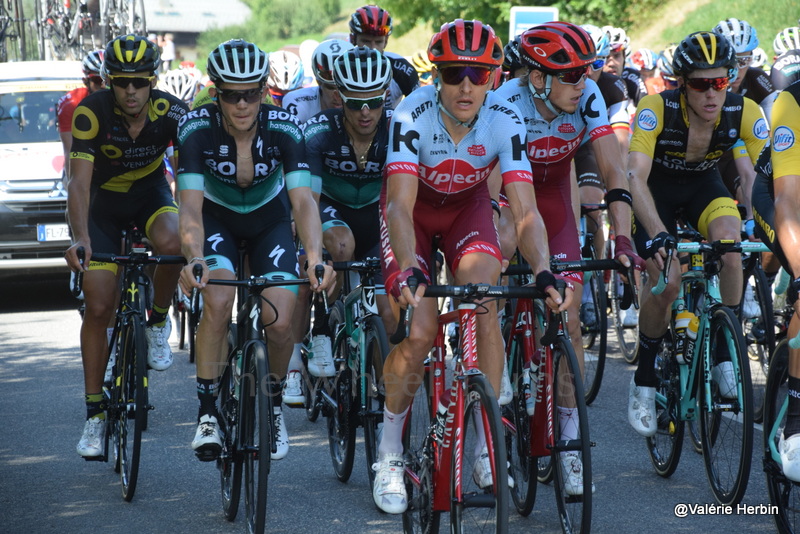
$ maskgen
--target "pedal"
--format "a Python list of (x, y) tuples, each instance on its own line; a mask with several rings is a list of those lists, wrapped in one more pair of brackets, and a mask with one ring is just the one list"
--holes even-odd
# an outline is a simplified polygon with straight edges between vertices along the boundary
[(195, 451), (196, 458), (202, 462), (211, 462), (217, 460), (221, 451), (214, 449), (200, 449)]
[(92, 456), (90, 457), (86, 456), (82, 456), (85, 461), (105, 461), (105, 459), (104, 455), (99, 455), (97, 456)]

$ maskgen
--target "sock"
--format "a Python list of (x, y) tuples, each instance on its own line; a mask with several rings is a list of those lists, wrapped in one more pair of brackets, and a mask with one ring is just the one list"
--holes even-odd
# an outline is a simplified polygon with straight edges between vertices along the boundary
[(577, 408), (569, 408), (559, 406), (558, 411), (560, 434), (560, 440), (574, 440), (579, 438), (579, 432)]
[(295, 343), (293, 350), (288, 366), (287, 370), (288, 372), (301, 370), (303, 366), (301, 350), (302, 346), (302, 343)]
[(785, 440), (796, 434), (800, 433), (800, 378), (788, 376), (788, 398), (787, 421), (783, 433)]
[(473, 405), (472, 416), (475, 427), (476, 437), (476, 441), (474, 449), (474, 454), (476, 458), (480, 455), (484, 447), (486, 447), (486, 438), (482, 415), (482, 409), (480, 403), (476, 403)]
[(217, 415), (216, 401), (217, 395), (218, 383), (217, 379), (204, 379), (197, 377), (197, 394), (200, 404), (198, 419), (204, 415)]
[(87, 420), (95, 417), (104, 420), (105, 418), (105, 406), (103, 401), (104, 393), (98, 393), (96, 394), (86, 394), (85, 399), (87, 414)]
[(384, 407), (384, 418), (383, 433), (381, 441), (378, 446), (379, 460), (388, 454), (403, 454), (402, 436), (404, 424), (410, 408), (406, 408), (401, 414), (394, 414), (386, 407)]
[(639, 337), (639, 344), (638, 353), (639, 363), (634, 376), (634, 381), (637, 386), (648, 387), (656, 387), (659, 382), (658, 378), (655, 373), (655, 359), (663, 338), (663, 335), (656, 338), (651, 338), (645, 335), (640, 330)]
[(168, 316), (169, 306), (165, 308), (162, 308), (154, 304), (151, 314), (147, 322), (147, 326), (154, 326), (163, 327), (165, 324)]

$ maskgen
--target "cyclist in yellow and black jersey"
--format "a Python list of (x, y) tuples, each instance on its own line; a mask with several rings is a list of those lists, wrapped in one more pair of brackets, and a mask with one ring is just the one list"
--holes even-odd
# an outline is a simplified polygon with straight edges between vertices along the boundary
[[(160, 61), (157, 46), (141, 36), (127, 35), (112, 40), (107, 46), (101, 71), (109, 89), (95, 92), (84, 99), (73, 114), (68, 210), (74, 245), (68, 249), (65, 256), (72, 271), (84, 270), (85, 315), (81, 331), (81, 350), (84, 368), (87, 420), (77, 450), (84, 457), (103, 456), (105, 424), (102, 402), (102, 386), (108, 357), (107, 326), (114, 313), (117, 265), (92, 261), (92, 252), (120, 253), (120, 234), (133, 222), (147, 236), (157, 254), (176, 255), (180, 253), (177, 209), (164, 173), (164, 154), (168, 146), (177, 141), (178, 124), (187, 112), (186, 105), (176, 97), (155, 89), (155, 75)], [(159, 266), (155, 273), (153, 307), (147, 323), (148, 363), (154, 370), (164, 370), (172, 364), (172, 356), (168, 342), (170, 327), (168, 312), (180, 273), (180, 266)], [(77, 256), (78, 247), (85, 249), (86, 261), (82, 265)]]
[[(726, 90), (738, 73), (734, 48), (726, 37), (711, 32), (696, 32), (686, 37), (678, 46), (674, 56), (673, 69), (681, 84), (679, 89), (646, 96), (639, 102), (629, 154), (628, 169), (634, 210), (637, 219), (635, 234), (638, 249), (648, 260), (649, 279), (643, 294), (640, 316), (639, 364), (630, 386), (628, 413), (629, 422), (639, 434), (649, 437), (655, 434), (657, 423), (655, 417), (655, 387), (658, 382), (654, 369), (655, 357), (668, 326), (670, 306), (677, 296), (679, 277), (671, 276), (666, 290), (660, 295), (652, 295), (652, 289), (659, 277), (666, 255), (664, 244), (673, 240), (679, 212), (709, 240), (727, 239), (740, 240), (741, 221), (736, 204), (723, 184), (716, 164), (721, 155), (742, 138), (754, 162), (766, 143), (768, 132), (766, 121), (755, 103)], [(723, 303), (738, 313), (743, 287), (740, 253), (723, 255), (721, 273), (721, 294)], [(723, 396), (735, 395), (735, 382), (731, 361), (723, 361), (712, 369), (712, 378), (718, 385)], [(678, 260), (673, 258), (672, 272), (679, 272)]]

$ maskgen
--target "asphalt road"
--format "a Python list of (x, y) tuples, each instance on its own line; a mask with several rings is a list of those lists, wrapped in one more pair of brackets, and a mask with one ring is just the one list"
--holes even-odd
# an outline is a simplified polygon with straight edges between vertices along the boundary
[[(197, 462), (190, 448), (197, 412), (193, 366), (173, 342), (176, 362), (168, 371), (150, 374), (152, 412), (144, 439), (138, 487), (132, 503), (122, 501), (119, 479), (109, 464), (83, 461), (74, 450), (84, 422), (82, 375), (78, 343), (80, 319), (64, 282), (26, 284), (0, 282), (0, 531), (11, 533), (192, 533), (201, 532), (240, 533), (246, 530), (241, 518), (231, 523), (222, 518), (218, 473), (213, 464)], [(676, 505), (700, 505), (705, 512), (717, 512), (700, 455), (693, 452), (687, 437), (680, 465), (671, 479), (660, 478), (651, 466), (644, 442), (628, 425), (625, 412), (628, 381), (634, 369), (612, 352), (599, 396), (589, 410), (596, 489), (593, 513), (593, 532), (615, 534), (646, 531), (723, 533), (775, 531), (771, 515), (759, 514), (690, 513), (685, 517), (676, 517)], [(377, 512), (369, 493), (363, 448), (359, 443), (353, 475), (346, 485), (337, 481), (330, 465), (325, 422), (309, 423), (301, 410), (288, 410), (287, 419), (291, 442), (289, 457), (273, 464), (268, 499), (268, 532), (273, 533), (378, 533), (403, 531), (400, 517)], [(511, 509), (511, 532), (560, 532), (552, 487), (540, 485), (534, 512), (527, 518), (521, 518)], [(754, 434), (755, 449), (749, 485), (743, 504), (755, 507), (769, 504), (761, 466), (761, 427)]]

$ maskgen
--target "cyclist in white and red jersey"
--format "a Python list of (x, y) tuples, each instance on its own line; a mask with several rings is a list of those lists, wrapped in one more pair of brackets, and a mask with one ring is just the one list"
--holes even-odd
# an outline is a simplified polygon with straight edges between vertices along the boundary
[[(581, 144), (591, 141), (603, 181), (608, 191), (605, 197), (617, 235), (616, 240), (616, 254), (626, 262), (631, 259), (643, 267), (643, 261), (634, 255), (630, 239), (631, 198), (628, 189), (621, 149), (609, 123), (604, 100), (596, 83), (587, 77), (587, 72), (596, 57), (594, 43), (586, 31), (570, 23), (552, 22), (533, 27), (521, 35), (520, 58), (529, 70), (528, 75), (518, 80), (511, 80), (496, 91), (497, 95), (517, 106), (527, 127), (527, 154), (532, 166), (539, 209), (545, 221), (551, 253), (562, 259), (576, 260), (581, 258), (577, 227), (572, 208), (570, 166)], [(578, 295), (582, 289), (583, 279), (581, 273), (569, 273), (566, 278), (575, 285)], [(580, 339), (580, 321), (571, 320), (568, 325), (572, 339)], [(578, 318), (579, 299), (573, 299), (569, 317)], [(582, 346), (575, 343), (578, 361), (582, 362)], [(509, 219), (504, 212), (500, 219), (501, 226), (507, 226)], [(504, 239), (509, 232), (501, 232)], [(503, 250), (514, 250), (504, 245)]]
[[(554, 288), (555, 278), (547, 269), (549, 256), (542, 219), (536, 207), (530, 167), (525, 157), (524, 128), (515, 108), (488, 91), (503, 59), (502, 45), (492, 29), (479, 21), (458, 20), (444, 25), (432, 38), (428, 49), (430, 61), (436, 66), (433, 85), (420, 88), (403, 100), (395, 111), (391, 125), (384, 183), (380, 201), (383, 268), (387, 290), (404, 306), (409, 305), (416, 309), (409, 336), (392, 350), (384, 366), (386, 401), (373, 496), (377, 507), (389, 513), (402, 513), (408, 505), (403, 475), (402, 433), (409, 406), (420, 384), (423, 362), (433, 343), (438, 328), (436, 300), (421, 298), (433, 272), (430, 261), (434, 236), (442, 236), (439, 245), (457, 284), (497, 282), (502, 267), (487, 178), (495, 167), (499, 167), (519, 234), (521, 251), (537, 273), (537, 286), (549, 292), (548, 304), (555, 308), (568, 306), (570, 297), (562, 300)], [(480, 366), (497, 392), (503, 368), (502, 338), (495, 313), (477, 314), (477, 344)], [(492, 484), (491, 464), (485, 448), (478, 451), (473, 476), (482, 488)], [(413, 276), (422, 283), (413, 295), (406, 282)]]

